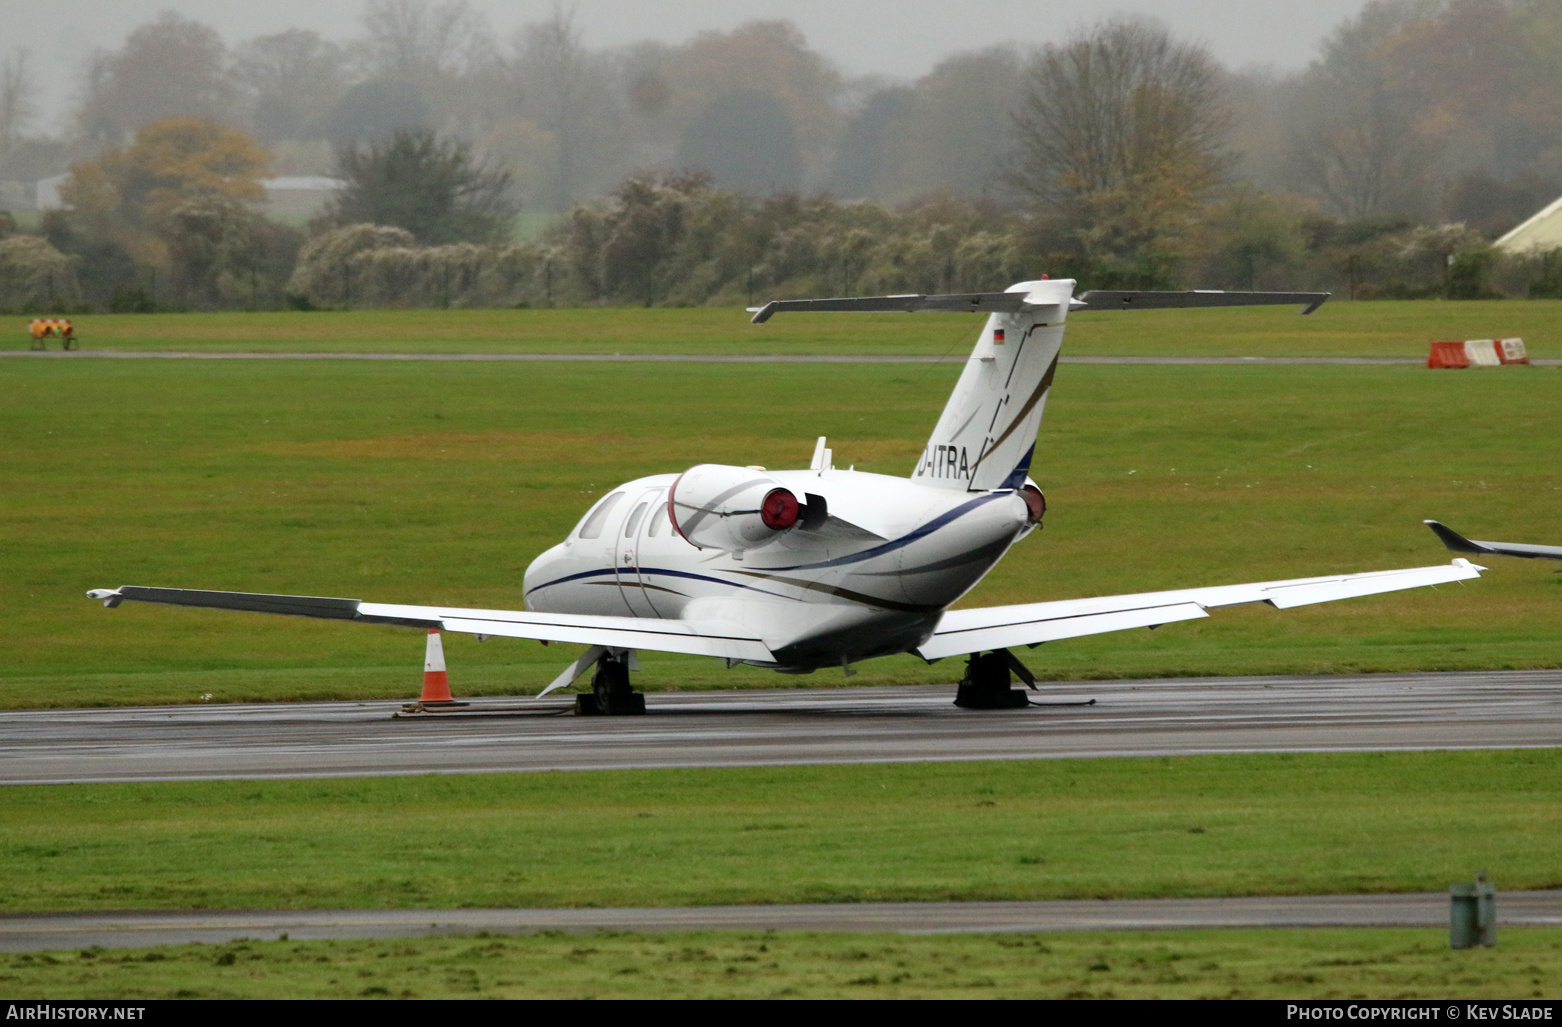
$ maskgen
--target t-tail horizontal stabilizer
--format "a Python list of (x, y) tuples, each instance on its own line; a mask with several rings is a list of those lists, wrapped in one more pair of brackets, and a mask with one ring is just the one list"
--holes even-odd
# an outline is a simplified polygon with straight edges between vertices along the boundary
[(1470, 540), (1435, 520), (1424, 520), (1425, 524), (1441, 539), (1449, 550), (1457, 552), (1512, 556), (1524, 558), (1541, 558), (1562, 560), (1562, 546), (1551, 546)]
[(1104, 310), (1161, 309), (1270, 305), (1303, 305), (1302, 315), (1311, 314), (1331, 297), (1328, 292), (1270, 292), (1205, 290), (1169, 291), (1088, 290), (1077, 300), (1072, 312), (1092, 312)]
[[(868, 297), (845, 297), (770, 301), (763, 306), (747, 308), (753, 314), (752, 323), (764, 323), (777, 312), (958, 312), (1013, 313), (1038, 304), (1036, 298), (1023, 291), (1012, 290), (1004, 292), (950, 294), (908, 294)], [(1301, 305), (1303, 315), (1312, 313), (1332, 296), (1327, 292), (1271, 292), (1202, 290), (1176, 291), (1091, 290), (1069, 302), (1070, 312), (1141, 309), (1170, 309), (1270, 305)]]
[(752, 323), (764, 323), (774, 314), (780, 312), (916, 312), (920, 311), (957, 312), (1013, 313), (1023, 309), (1028, 297), (1024, 292), (982, 293), (929, 295), (911, 294), (870, 297), (850, 297), (771, 301), (761, 307), (747, 308), (753, 314)]

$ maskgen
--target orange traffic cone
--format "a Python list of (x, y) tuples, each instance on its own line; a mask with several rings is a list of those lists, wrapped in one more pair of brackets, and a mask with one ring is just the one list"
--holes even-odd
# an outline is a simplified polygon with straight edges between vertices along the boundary
[(468, 704), (455, 702), (450, 691), (440, 632), (432, 629), (428, 633), (426, 649), (423, 687), (419, 703), (424, 706), (438, 705), (451, 706), (463, 706)]

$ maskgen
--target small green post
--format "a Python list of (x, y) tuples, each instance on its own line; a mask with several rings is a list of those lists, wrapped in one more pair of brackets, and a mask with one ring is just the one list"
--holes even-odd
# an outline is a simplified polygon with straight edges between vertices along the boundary
[(1474, 884), (1457, 884), (1450, 886), (1450, 947), (1456, 949), (1497, 946), (1495, 886), (1487, 881), (1485, 873), (1480, 872)]

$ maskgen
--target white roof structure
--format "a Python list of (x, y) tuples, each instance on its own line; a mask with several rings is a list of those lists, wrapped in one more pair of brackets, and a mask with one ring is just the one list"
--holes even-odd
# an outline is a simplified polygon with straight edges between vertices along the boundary
[(59, 189), (69, 175), (61, 174), (39, 180), (35, 184), (35, 205), (36, 209), (45, 211), (62, 209), (66, 206), (60, 196)]
[(265, 208), (269, 214), (290, 217), (311, 217), (318, 213), (331, 197), (346, 186), (345, 182), (336, 178), (324, 176), (282, 176), (261, 180), (260, 184), (266, 190)]
[(1494, 242), (1493, 247), (1506, 253), (1518, 255), (1538, 250), (1545, 251), (1562, 248), (1562, 197), (1553, 202)]
[(260, 183), (268, 193), (279, 192), (312, 191), (330, 192), (343, 188), (346, 183), (340, 179), (324, 176), (282, 176), (268, 179), (262, 179)]

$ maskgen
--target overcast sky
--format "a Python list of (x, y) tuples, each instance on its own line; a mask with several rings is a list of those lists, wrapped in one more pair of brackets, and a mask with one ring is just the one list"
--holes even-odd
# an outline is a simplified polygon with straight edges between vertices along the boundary
[[(588, 45), (599, 49), (645, 39), (680, 42), (703, 30), (727, 30), (752, 19), (790, 19), (804, 32), (811, 46), (831, 57), (846, 74), (914, 79), (947, 54), (1005, 42), (1033, 44), (1059, 40), (1076, 28), (1119, 12), (1156, 15), (1178, 35), (1207, 43), (1219, 59), (1236, 68), (1256, 63), (1289, 70), (1306, 65), (1331, 27), (1360, 10), (1363, 0), (1115, 0), (963, 0), (580, 0), (574, 5)], [(0, 0), (0, 50), (28, 49), (41, 73), (46, 125), (51, 127), (68, 103), (84, 57), (96, 48), (116, 49), (133, 28), (167, 9), (214, 26), (230, 44), (292, 27), (309, 28), (336, 40), (356, 35), (362, 3), (347, 0)], [(503, 39), (521, 25), (547, 16), (552, 0), (470, 0), (471, 6), (486, 13)]]

